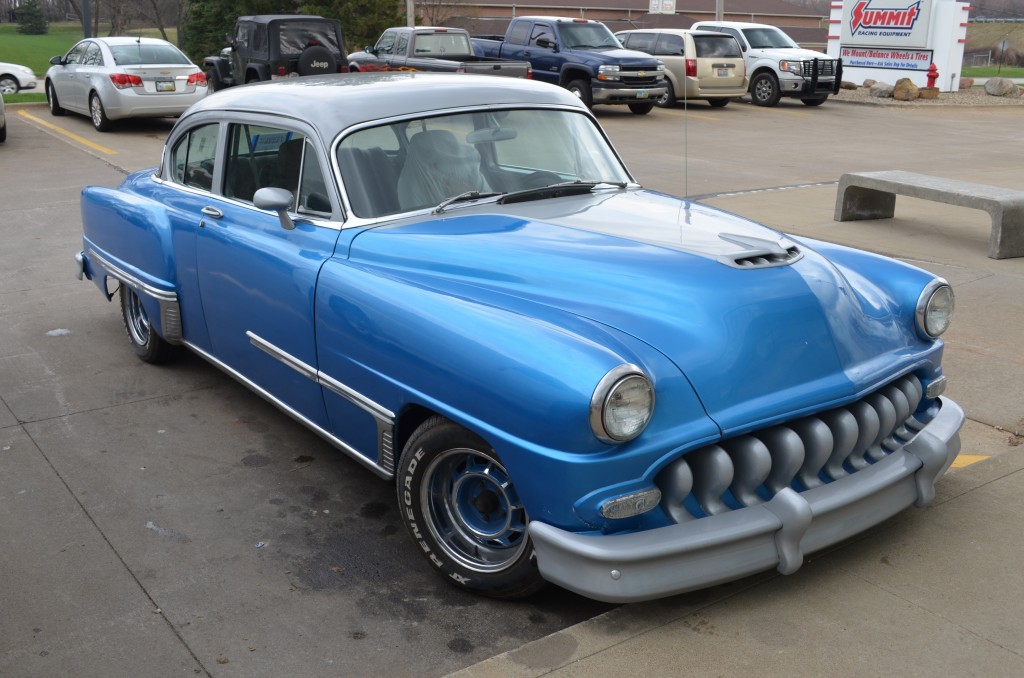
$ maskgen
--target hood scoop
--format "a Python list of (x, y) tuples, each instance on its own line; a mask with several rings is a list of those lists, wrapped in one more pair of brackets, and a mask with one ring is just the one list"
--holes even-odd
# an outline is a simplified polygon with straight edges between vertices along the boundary
[(772, 240), (746, 235), (722, 233), (718, 237), (722, 240), (738, 246), (743, 249), (736, 252), (720, 255), (716, 258), (719, 262), (734, 268), (742, 269), (765, 268), (784, 266), (792, 264), (801, 259), (803, 255), (797, 245), (783, 238)]

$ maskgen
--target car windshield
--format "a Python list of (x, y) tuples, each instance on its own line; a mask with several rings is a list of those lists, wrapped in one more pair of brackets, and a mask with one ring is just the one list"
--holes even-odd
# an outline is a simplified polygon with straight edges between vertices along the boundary
[(120, 45), (111, 45), (110, 48), (115, 64), (122, 66), (149, 64), (170, 64), (187, 65), (191, 64), (190, 60), (174, 46), (169, 44), (133, 43)]
[(751, 28), (743, 29), (743, 32), (751, 48), (755, 49), (770, 48), (798, 48), (798, 45), (783, 32), (775, 28), (769, 27), (763, 28)]
[(334, 53), (341, 52), (340, 43), (333, 23), (302, 21), (288, 21), (280, 23), (278, 27), (280, 52), (282, 56), (293, 55), (298, 55), (309, 46), (313, 44), (323, 45)]
[(622, 46), (605, 24), (597, 23), (559, 24), (559, 30), (563, 44), (569, 49), (610, 49), (619, 48)]
[(492, 110), (426, 118), (363, 129), (346, 136), (338, 146), (337, 155), (343, 183), (353, 214), (364, 219), (423, 209), (443, 208), (441, 204), (458, 197), (452, 204), (525, 192), (533, 199), (556, 198), (574, 191), (535, 191), (543, 187), (570, 182), (597, 182), (584, 187), (587, 191), (624, 185), (632, 180), (595, 123), (583, 113), (557, 110), (520, 109), (512, 110)]

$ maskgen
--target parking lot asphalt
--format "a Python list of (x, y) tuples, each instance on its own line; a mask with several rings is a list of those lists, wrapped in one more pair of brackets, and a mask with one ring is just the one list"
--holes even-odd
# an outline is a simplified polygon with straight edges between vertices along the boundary
[(72, 275), (71, 255), (81, 246), (77, 195), (84, 184), (116, 185), (125, 171), (155, 165), (170, 121), (137, 121), (112, 134), (95, 134), (85, 117), (52, 118), (42, 106), (8, 107), (9, 140), (0, 149), (0, 236), (0, 637), (0, 675), (214, 675), (218, 676), (439, 675), (461, 670), (468, 676), (706, 675), (756, 671), (762, 675), (1023, 675), (1024, 664), (1024, 585), (1015, 569), (1024, 551), (1017, 536), (1024, 511), (1024, 364), (1019, 345), (1023, 333), (1024, 259), (987, 259), (988, 215), (900, 197), (892, 221), (833, 223), (836, 180), (842, 172), (901, 169), (1024, 189), (1019, 109), (879, 109), (830, 103), (814, 110), (786, 101), (773, 110), (734, 103), (722, 110), (700, 105), (638, 117), (613, 109), (598, 109), (598, 117), (638, 179), (649, 188), (690, 196), (791, 233), (848, 244), (908, 260), (948, 278), (957, 290), (957, 317), (947, 336), (945, 364), (951, 395), (968, 413), (961, 464), (941, 480), (935, 506), (911, 510), (851, 542), (814, 557), (789, 578), (770, 573), (668, 600), (610, 608), (555, 590), (522, 604), (496, 603), (463, 595), (436, 581), (396, 527), (391, 489), (198, 359), (170, 368), (145, 367), (130, 354), (116, 308)]

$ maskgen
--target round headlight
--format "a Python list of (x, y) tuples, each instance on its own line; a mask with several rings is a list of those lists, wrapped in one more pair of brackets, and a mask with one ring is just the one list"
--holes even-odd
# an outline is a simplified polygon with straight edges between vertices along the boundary
[(594, 433), (602, 442), (613, 443), (627, 442), (641, 434), (651, 420), (654, 404), (654, 389), (649, 379), (635, 365), (620, 365), (609, 372), (601, 381), (595, 391), (591, 402), (590, 415), (591, 426)]
[(943, 279), (936, 279), (925, 288), (918, 302), (916, 313), (916, 318), (919, 331), (929, 338), (937, 338), (947, 330), (951, 322), (955, 304), (954, 294), (951, 287)]

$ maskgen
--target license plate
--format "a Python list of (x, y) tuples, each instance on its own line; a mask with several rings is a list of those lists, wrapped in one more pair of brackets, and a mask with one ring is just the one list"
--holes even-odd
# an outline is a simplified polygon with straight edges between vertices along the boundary
[(649, 98), (649, 94), (647, 90), (643, 89), (639, 90), (637, 90), (636, 98), (639, 99), (645, 99)]
[(174, 81), (170, 80), (159, 80), (155, 82), (157, 92), (171, 92), (175, 91), (175, 85)]
[(717, 73), (719, 77), (729, 77), (730, 73), (730, 70), (726, 68), (720, 68)]

